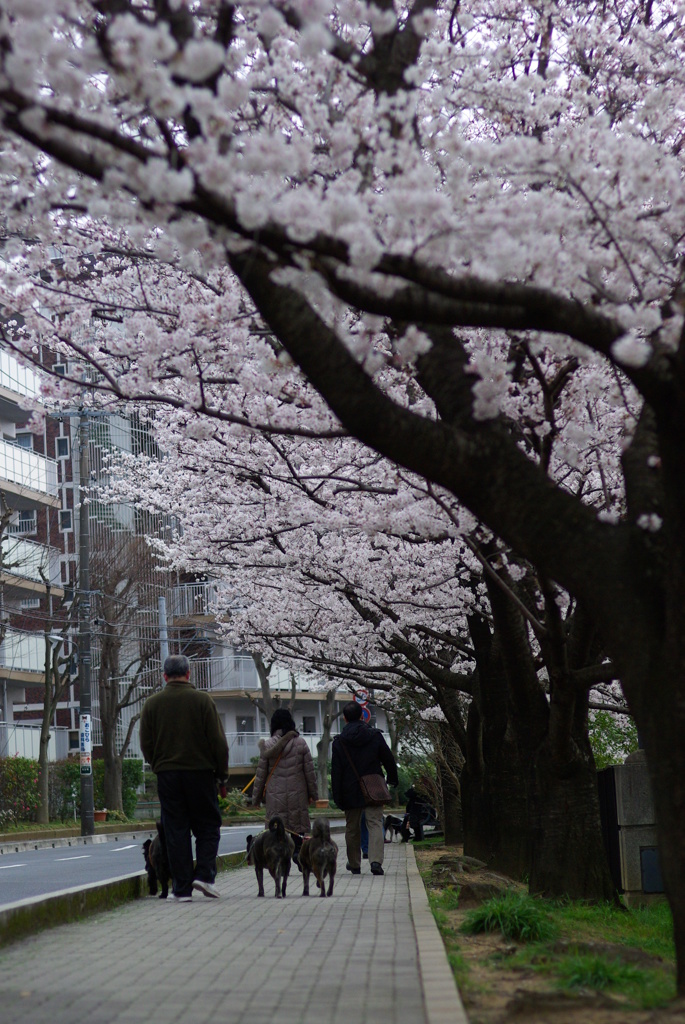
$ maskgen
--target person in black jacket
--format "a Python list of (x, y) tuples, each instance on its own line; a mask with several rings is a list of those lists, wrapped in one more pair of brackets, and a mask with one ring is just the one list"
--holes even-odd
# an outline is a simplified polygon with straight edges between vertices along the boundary
[(345, 814), (346, 826), (347, 869), (356, 875), (361, 873), (361, 815), (365, 812), (369, 836), (369, 857), (372, 875), (383, 875), (384, 838), (383, 833), (383, 806), (366, 806), (357, 777), (370, 774), (381, 774), (384, 767), (389, 786), (398, 786), (398, 772), (396, 762), (381, 732), (361, 721), (362, 709), (358, 703), (350, 702), (343, 709), (343, 716), (346, 723), (342, 731), (333, 741), (331, 779), (333, 800)]

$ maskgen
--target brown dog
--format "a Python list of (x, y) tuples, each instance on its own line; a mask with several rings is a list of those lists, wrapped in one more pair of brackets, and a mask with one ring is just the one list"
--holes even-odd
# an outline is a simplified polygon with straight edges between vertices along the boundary
[[(323, 897), (332, 895), (337, 865), (337, 858), (338, 846), (330, 837), (330, 823), (325, 819), (319, 818), (314, 821), (312, 832), (312, 836), (304, 841), (299, 857), (299, 861), (303, 875), (303, 896), (309, 895), (309, 876), (313, 873), (320, 891), (319, 895)], [(325, 885), (326, 875), (329, 880), (327, 893)]]

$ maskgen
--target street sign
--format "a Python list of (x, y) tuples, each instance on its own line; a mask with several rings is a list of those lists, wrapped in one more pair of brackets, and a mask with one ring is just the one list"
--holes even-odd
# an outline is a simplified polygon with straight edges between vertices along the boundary
[(371, 713), (367, 705), (362, 705), (362, 720), (367, 723), (371, 721)]
[(359, 704), (364, 705), (368, 702), (370, 694), (368, 690), (362, 688), (358, 690), (354, 695), (354, 701)]
[(79, 724), (80, 740), (80, 775), (92, 775), (92, 746), (91, 715), (85, 714), (80, 716)]

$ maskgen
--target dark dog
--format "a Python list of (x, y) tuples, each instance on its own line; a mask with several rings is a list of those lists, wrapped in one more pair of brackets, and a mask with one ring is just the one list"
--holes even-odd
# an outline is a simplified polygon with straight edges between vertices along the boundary
[[(319, 818), (315, 820), (312, 830), (312, 836), (303, 842), (299, 857), (303, 878), (303, 896), (309, 896), (309, 876), (313, 873), (320, 891), (319, 895), (323, 897), (332, 895), (337, 865), (338, 845), (330, 839), (330, 825), (327, 820)], [(329, 880), (328, 890), (326, 893), (325, 880), (327, 875)]]
[(406, 843), (412, 836), (411, 832), (405, 820), (393, 815), (387, 815), (384, 819), (383, 823), (384, 835), (384, 843), (393, 842), (395, 838), (399, 837)]
[(284, 898), (286, 894), (286, 887), (295, 848), (294, 842), (286, 832), (282, 819), (277, 816), (270, 820), (268, 829), (255, 837), (247, 836), (248, 863), (254, 865), (258, 884), (258, 896), (264, 897), (263, 874), (266, 867), (275, 882), (275, 898)]
[(151, 840), (146, 840), (143, 845), (143, 850), (148, 879), (149, 894), (153, 896), (157, 894), (158, 881), (161, 888), (160, 898), (167, 899), (170, 877), (170, 871), (167, 857), (166, 846), (163, 827), (161, 822), (156, 823), (158, 835)]

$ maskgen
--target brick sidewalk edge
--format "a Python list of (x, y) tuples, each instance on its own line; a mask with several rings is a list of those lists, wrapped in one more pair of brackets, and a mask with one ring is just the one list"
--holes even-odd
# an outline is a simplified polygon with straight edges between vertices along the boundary
[[(32, 897), (0, 907), (0, 946), (6, 945), (42, 930), (76, 920), (81, 920), (84, 916), (110, 909), (132, 900), (146, 897), (148, 892), (146, 871), (129, 874), (110, 880), (72, 888), (49, 894)], [(217, 857), (217, 871), (231, 870), (243, 866), (247, 857), (242, 850), (228, 854), (222, 854)]]
[(418, 949), (420, 975), (422, 980), (428, 1024), (469, 1024), (447, 957), (443, 941), (429, 905), (426, 890), (417, 865), (413, 848), (407, 843), (407, 874), (411, 909)]

